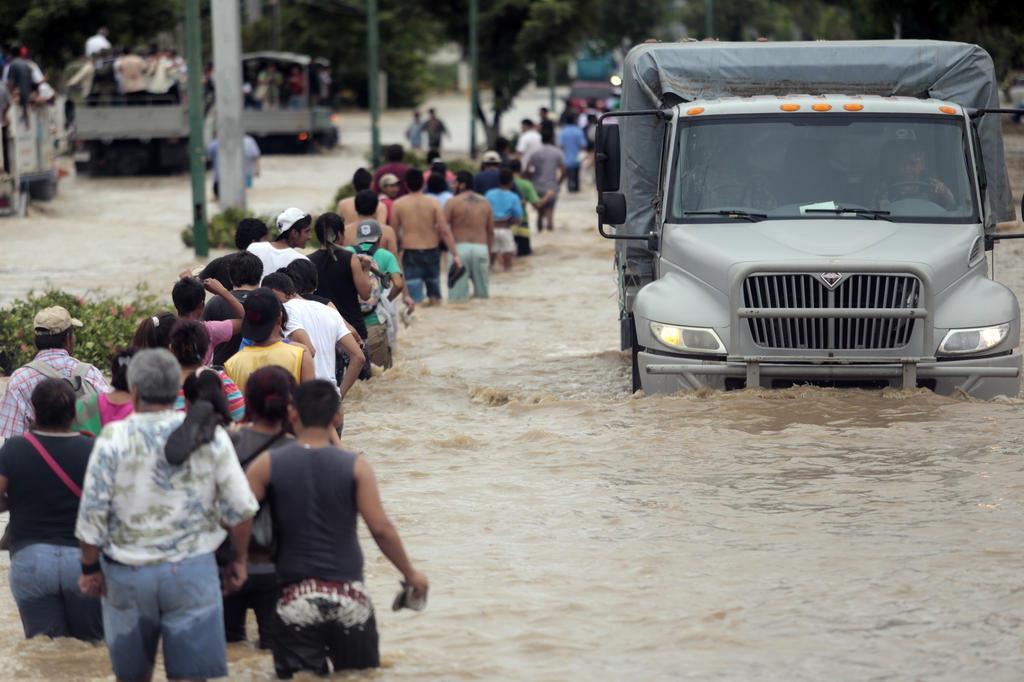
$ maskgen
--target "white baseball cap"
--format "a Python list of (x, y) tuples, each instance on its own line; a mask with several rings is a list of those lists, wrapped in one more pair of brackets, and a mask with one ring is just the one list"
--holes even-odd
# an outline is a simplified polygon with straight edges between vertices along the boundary
[[(290, 207), (280, 214), (277, 219), (276, 224), (280, 235), (295, 227), (299, 223), (305, 220), (307, 224), (311, 222), (311, 216), (307, 213), (298, 208)], [(300, 229), (306, 225), (298, 225)]]

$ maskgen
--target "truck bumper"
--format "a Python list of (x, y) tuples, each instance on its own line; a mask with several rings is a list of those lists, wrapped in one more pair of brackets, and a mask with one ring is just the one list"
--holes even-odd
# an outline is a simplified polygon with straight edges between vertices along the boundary
[(704, 388), (725, 389), (728, 379), (740, 379), (740, 385), (771, 387), (773, 380), (800, 381), (886, 381), (889, 386), (897, 388), (922, 382), (934, 383), (935, 392), (944, 395), (964, 393), (978, 399), (989, 399), (998, 396), (1016, 397), (1020, 394), (1023, 358), (1019, 351), (996, 357), (943, 361), (888, 363), (827, 364), (823, 363), (791, 364), (750, 360), (700, 360), (640, 351), (637, 356), (642, 386), (646, 394), (662, 394)]

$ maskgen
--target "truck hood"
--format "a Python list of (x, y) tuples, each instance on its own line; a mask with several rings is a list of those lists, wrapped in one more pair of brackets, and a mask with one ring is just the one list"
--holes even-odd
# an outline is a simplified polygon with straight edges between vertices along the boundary
[(662, 242), (662, 258), (697, 277), (727, 296), (730, 289), (731, 269), (736, 265), (755, 262), (764, 264), (764, 270), (771, 271), (773, 264), (806, 262), (810, 271), (825, 269), (842, 271), (845, 263), (862, 263), (891, 264), (894, 272), (908, 264), (915, 264), (929, 271), (935, 292), (941, 291), (968, 272), (968, 256), (976, 238), (982, 235), (980, 225), (916, 224), (891, 223), (887, 220), (845, 219), (831, 220), (768, 220), (757, 223), (742, 222), (665, 225)]

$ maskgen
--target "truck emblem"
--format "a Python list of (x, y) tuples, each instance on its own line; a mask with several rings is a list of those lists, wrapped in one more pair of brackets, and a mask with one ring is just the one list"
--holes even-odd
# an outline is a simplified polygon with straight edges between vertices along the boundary
[(821, 279), (829, 289), (834, 289), (843, 278), (842, 274), (834, 272), (827, 272), (820, 275)]

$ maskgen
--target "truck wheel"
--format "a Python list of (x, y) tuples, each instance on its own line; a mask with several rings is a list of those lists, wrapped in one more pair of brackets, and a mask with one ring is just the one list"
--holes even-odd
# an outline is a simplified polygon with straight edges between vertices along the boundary
[(36, 181), (31, 183), (28, 188), (31, 199), (38, 201), (49, 201), (53, 199), (57, 191), (57, 181), (51, 178), (49, 179)]

